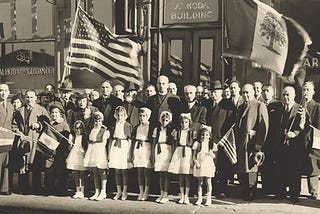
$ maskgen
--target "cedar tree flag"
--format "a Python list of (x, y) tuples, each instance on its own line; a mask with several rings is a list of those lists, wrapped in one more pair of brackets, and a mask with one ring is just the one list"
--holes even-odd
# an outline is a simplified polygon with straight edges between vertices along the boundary
[(264, 67), (284, 76), (294, 75), (297, 70), (300, 66), (298, 65), (305, 56), (308, 49), (307, 46), (312, 43), (308, 34), (297, 22), (290, 18), (284, 16), (271, 7), (257, 0), (225, 0), (225, 16), (227, 43), (224, 49), (224, 56), (236, 56), (252, 60)]
[(118, 35), (112, 34), (108, 28), (103, 24), (99, 22), (80, 8), (78, 7), (74, 23), (72, 28), (70, 45), (66, 65), (70, 68), (81, 70), (87, 70), (99, 74), (104, 77), (111, 79), (116, 78), (123, 82), (132, 82), (140, 87), (143, 83), (139, 58), (141, 50), (141, 45), (138, 43), (126, 37), (119, 37)]

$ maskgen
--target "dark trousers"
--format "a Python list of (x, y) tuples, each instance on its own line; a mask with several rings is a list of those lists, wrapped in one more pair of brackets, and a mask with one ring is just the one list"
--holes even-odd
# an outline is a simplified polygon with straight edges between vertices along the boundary
[(255, 194), (256, 193), (256, 189), (257, 183), (258, 173), (256, 172), (251, 172), (247, 173), (239, 173), (238, 176), (239, 174), (240, 183), (243, 189), (243, 193), (245, 197), (246, 196), (251, 193)]
[(4, 193), (8, 193), (9, 191), (9, 156), (8, 152), (3, 152), (5, 153), (0, 153), (0, 192)]
[(222, 148), (218, 150), (217, 163), (217, 169), (215, 177), (215, 179), (212, 179), (213, 185), (213, 191), (215, 195), (218, 195), (222, 193), (227, 194), (228, 194), (228, 188), (227, 190), (228, 184), (228, 180), (232, 178), (233, 176), (233, 167), (231, 163)]

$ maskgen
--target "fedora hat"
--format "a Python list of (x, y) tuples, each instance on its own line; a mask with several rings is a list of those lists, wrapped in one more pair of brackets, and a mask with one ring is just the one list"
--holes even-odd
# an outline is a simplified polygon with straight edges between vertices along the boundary
[(125, 84), (124, 92), (125, 91), (138, 91), (138, 90), (137, 86), (133, 83), (131, 82), (129, 82)]
[(73, 91), (72, 86), (71, 88), (71, 84), (69, 84), (66, 82), (62, 82), (60, 87), (58, 89), (61, 91)]
[(212, 83), (212, 88), (209, 90), (222, 90), (223, 88), (220, 80), (214, 80)]

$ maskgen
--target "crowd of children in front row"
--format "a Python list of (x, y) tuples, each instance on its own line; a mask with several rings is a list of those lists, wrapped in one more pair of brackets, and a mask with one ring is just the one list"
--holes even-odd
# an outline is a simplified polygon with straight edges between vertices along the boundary
[[(133, 127), (126, 121), (127, 115), (126, 109), (122, 106), (118, 106), (115, 111), (114, 117), (116, 118), (115, 126), (108, 130), (103, 124), (103, 114), (98, 111), (93, 114), (94, 122), (93, 127), (87, 134), (83, 122), (79, 120), (74, 123), (73, 130), (73, 136), (69, 137), (72, 147), (66, 159), (66, 168), (73, 171), (75, 181), (76, 191), (72, 198), (84, 199), (84, 179), (85, 171), (89, 170), (93, 171), (95, 192), (89, 199), (99, 201), (107, 198), (107, 175), (109, 169), (115, 169), (115, 180), (117, 192), (113, 199), (127, 200), (128, 178), (128, 169), (133, 167), (137, 169), (139, 189), (139, 194), (137, 200), (143, 201), (148, 199), (149, 195), (151, 169), (159, 173), (160, 197), (155, 200), (159, 203), (167, 203), (169, 200), (168, 196), (169, 186), (169, 173), (177, 174), (179, 178), (179, 182), (181, 197), (178, 203), (185, 204), (189, 204), (190, 179), (192, 175), (198, 179), (198, 199), (196, 203), (199, 206), (202, 202), (202, 189), (203, 179), (207, 184), (207, 196), (205, 204), (210, 206), (211, 202), (211, 190), (212, 192), (211, 179), (215, 173), (215, 165), (214, 160), (216, 155), (217, 149), (216, 145), (211, 142), (210, 137), (211, 132), (210, 127), (203, 126), (197, 133), (191, 129), (191, 116), (188, 112), (180, 115), (180, 125), (178, 129), (174, 129), (170, 126), (172, 119), (172, 114), (167, 111), (163, 111), (159, 117), (159, 125), (153, 128), (149, 122), (151, 110), (144, 107), (139, 109), (139, 119), (140, 123), (137, 127)], [(50, 109), (51, 116), (60, 109), (54, 107)], [(58, 150), (53, 158), (59, 158)], [(56, 118), (54, 120), (60, 120)]]

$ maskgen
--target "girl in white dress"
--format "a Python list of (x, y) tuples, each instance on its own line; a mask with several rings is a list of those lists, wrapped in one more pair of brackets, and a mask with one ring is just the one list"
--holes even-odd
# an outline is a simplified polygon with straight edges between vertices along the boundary
[(139, 109), (139, 114), (138, 112), (140, 124), (134, 128), (133, 135), (132, 137), (135, 141), (133, 152), (133, 164), (136, 169), (137, 167), (138, 173), (139, 195), (137, 199), (141, 201), (147, 200), (149, 195), (150, 177), (151, 168), (153, 167), (151, 160), (151, 143), (152, 141), (150, 132), (152, 131), (150, 125), (149, 120), (151, 113), (151, 109), (143, 107)]
[(93, 114), (94, 122), (94, 126), (91, 131), (89, 135), (89, 142), (87, 151), (84, 158), (84, 166), (89, 168), (93, 170), (94, 178), (95, 194), (88, 199), (95, 200), (99, 201), (105, 199), (107, 195), (106, 187), (107, 181), (107, 176), (106, 169), (108, 169), (107, 155), (106, 146), (107, 141), (110, 135), (109, 131), (106, 128), (102, 123), (104, 118), (103, 114), (98, 111)]
[(87, 169), (87, 168), (83, 166), (84, 155), (85, 153), (85, 148), (87, 148), (87, 136), (85, 132), (85, 127), (84, 123), (80, 120), (77, 120), (74, 124), (74, 135), (72, 135), (72, 137), (71, 141), (74, 143), (72, 148), (66, 160), (66, 165), (67, 169), (73, 170), (74, 177), (75, 181), (76, 191), (75, 195), (72, 196), (73, 198), (80, 199), (84, 198), (84, 173)]
[[(130, 123), (126, 122), (127, 114), (126, 109), (122, 106), (118, 106), (115, 110), (114, 114), (116, 121), (115, 125), (110, 129), (111, 135), (111, 140), (109, 144), (109, 167), (115, 169), (115, 177), (117, 189), (117, 193), (113, 199), (118, 200), (121, 196), (121, 200), (127, 200), (128, 176), (128, 169), (132, 168), (131, 138), (132, 131), (132, 127)], [(123, 191), (121, 191), (121, 175), (123, 182)]]
[(216, 157), (217, 150), (217, 145), (211, 141), (211, 127), (207, 126), (203, 126), (199, 131), (198, 137), (198, 141), (194, 143), (193, 147), (194, 153), (193, 151), (194, 168), (193, 175), (198, 178), (198, 199), (195, 205), (200, 205), (202, 202), (202, 190), (203, 180), (204, 178), (207, 185), (207, 197), (205, 205), (211, 205), (211, 197), (212, 189), (211, 178), (214, 177), (215, 171), (216, 169), (214, 161)]
[(159, 198), (156, 199), (156, 202), (166, 204), (169, 200), (168, 196), (169, 182), (169, 175), (168, 170), (172, 155), (172, 142), (171, 137), (172, 129), (170, 125), (172, 118), (172, 114), (167, 111), (162, 111), (159, 118), (160, 126), (154, 129), (153, 134), (154, 144), (153, 142), (154, 160), (154, 171), (159, 172), (159, 180), (161, 193)]
[(180, 128), (172, 132), (174, 152), (169, 166), (169, 172), (175, 174), (179, 174), (179, 184), (180, 188), (181, 198), (177, 203), (184, 204), (190, 204), (189, 198), (190, 182), (190, 173), (191, 175), (193, 170), (192, 167), (193, 160), (192, 157), (192, 146), (195, 133), (191, 129), (191, 113), (182, 113), (180, 116)]

